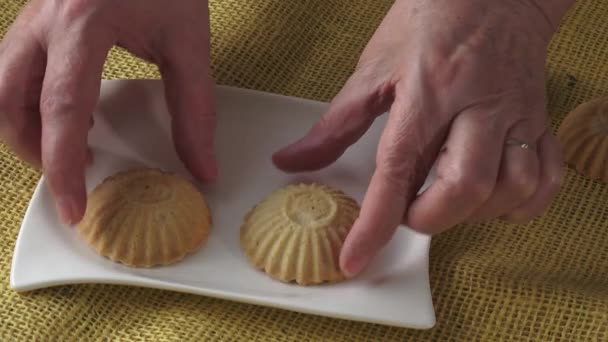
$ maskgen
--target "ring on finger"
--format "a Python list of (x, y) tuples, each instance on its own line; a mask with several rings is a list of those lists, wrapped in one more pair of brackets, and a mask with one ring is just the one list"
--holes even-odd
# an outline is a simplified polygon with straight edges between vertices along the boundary
[(519, 147), (523, 149), (534, 149), (533, 145), (529, 143), (522, 141), (518, 139), (514, 138), (511, 137), (506, 140), (505, 145), (510, 146), (515, 146)]

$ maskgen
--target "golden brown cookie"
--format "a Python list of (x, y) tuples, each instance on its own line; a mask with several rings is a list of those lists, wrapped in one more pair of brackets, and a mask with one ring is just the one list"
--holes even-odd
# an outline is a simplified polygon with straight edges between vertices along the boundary
[(313, 183), (290, 185), (276, 190), (247, 213), (241, 229), (240, 240), (241, 247), (253, 266), (264, 271), (272, 278), (285, 282), (295, 282), (301, 285), (310, 285), (342, 281), (345, 278), (339, 267), (339, 254), (345, 238), (359, 214), (359, 207), (356, 201), (341, 191), (325, 185)]
[(582, 104), (569, 113), (562, 123), (557, 133), (557, 137), (562, 147), (564, 158), (566, 163), (574, 167), (578, 172), (591, 179), (598, 179), (608, 183), (608, 97), (593, 100)]
[(83, 219), (78, 226), (79, 234), (97, 253), (114, 261), (133, 267), (150, 267), (175, 263), (201, 247), (207, 240), (211, 226), (211, 215), (203, 195), (188, 181), (176, 175), (155, 169), (136, 169), (116, 174), (106, 179), (92, 191), (89, 197), (86, 211)]

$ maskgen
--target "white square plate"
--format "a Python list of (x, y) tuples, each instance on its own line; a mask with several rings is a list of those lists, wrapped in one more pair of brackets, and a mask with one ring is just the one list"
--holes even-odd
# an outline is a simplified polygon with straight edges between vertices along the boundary
[[(273, 152), (306, 132), (328, 106), (324, 103), (229, 87), (216, 87), (218, 107), (217, 147), (220, 177), (215, 185), (201, 187), (209, 203), (214, 220), (211, 236), (203, 248), (175, 265), (150, 269), (135, 269), (116, 264), (98, 255), (79, 238), (75, 230), (61, 224), (54, 210), (54, 206), (43, 177), (38, 185), (28, 208), (16, 243), (9, 285), (18, 292), (65, 284), (100, 283), (148, 287), (203, 295), (337, 318), (422, 329), (431, 328), (435, 323), (428, 273), (429, 237), (402, 226), (389, 244), (366, 271), (355, 279), (332, 285), (305, 287), (277, 282), (251, 267), (240, 250), (238, 241), (240, 223), (245, 213), (272, 190), (292, 182), (302, 180), (317, 180), (340, 188), (361, 202), (374, 167), (376, 146), (386, 118), (380, 117), (362, 139), (348, 150), (336, 163), (321, 171), (293, 175), (282, 173), (273, 166), (270, 157)], [(96, 123), (88, 139), (94, 152), (94, 165), (87, 171), (86, 180), (89, 191), (104, 178), (118, 171), (137, 166), (159, 167), (190, 177), (174, 152), (162, 82), (157, 80), (131, 80), (127, 81), (103, 81), (100, 99), (95, 114)]]

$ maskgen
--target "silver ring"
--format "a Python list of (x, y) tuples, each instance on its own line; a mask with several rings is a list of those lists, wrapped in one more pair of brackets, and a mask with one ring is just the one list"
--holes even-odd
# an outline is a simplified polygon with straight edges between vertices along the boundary
[(508, 145), (513, 146), (517, 146), (523, 149), (530, 149), (534, 148), (531, 146), (531, 144), (524, 142), (514, 138), (508, 138), (505, 144)]

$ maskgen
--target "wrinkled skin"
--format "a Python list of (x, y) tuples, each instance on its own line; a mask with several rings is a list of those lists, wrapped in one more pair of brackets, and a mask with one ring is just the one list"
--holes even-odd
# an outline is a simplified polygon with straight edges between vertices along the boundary
[[(388, 111), (388, 120), (378, 147), (375, 170), (362, 205), (361, 213), (346, 240), (339, 259), (343, 271), (351, 277), (359, 273), (391, 238), (401, 222), (425, 234), (439, 233), (460, 223), (499, 218), (514, 222), (526, 222), (543, 213), (558, 192), (561, 179), (561, 155), (556, 142), (548, 128), (544, 84), (545, 50), (560, 20), (572, 1), (558, 0), (550, 5), (530, 0), (509, 1), (467, 0), (397, 0), (361, 55), (355, 72), (332, 102), (326, 115), (302, 138), (273, 155), (275, 165), (288, 173), (319, 169), (331, 164), (364, 134), (376, 117)], [(87, 160), (86, 138), (99, 89), (101, 71), (108, 51), (114, 43), (147, 60), (158, 64), (164, 79), (177, 150), (189, 170), (202, 181), (213, 181), (217, 175), (213, 145), (215, 120), (209, 64), (209, 36), (207, 6), (205, 1), (183, 0), (169, 7), (161, 0), (74, 0), (52, 1), (33, 0), (21, 14), (0, 46), (0, 136), (24, 160), (42, 167), (63, 220), (70, 225), (80, 221), (86, 205), (84, 171)], [(432, 165), (436, 165), (437, 179), (423, 194), (416, 195)], [(528, 149), (507, 143), (510, 139), (531, 145)]]
[(91, 122), (91, 115), (97, 101), (104, 61), (110, 48), (116, 43), (138, 56), (158, 65), (165, 83), (168, 106), (172, 116), (174, 139), (180, 156), (191, 172), (201, 180), (213, 180), (217, 173), (213, 149), (214, 117), (213, 83), (210, 77), (208, 9), (205, 1), (183, 0), (176, 6), (166, 6), (166, 1), (154, 0), (109, 1), (95, 0), (74, 0), (52, 1), (35, 0), (28, 4), (6, 35), (0, 47), (0, 136), (20, 157), (34, 165), (42, 167), (62, 218), (66, 223), (73, 224), (79, 221), (84, 213), (86, 202), (84, 172), (88, 157), (86, 138)]
[[(375, 170), (362, 205), (361, 215), (346, 240), (340, 259), (342, 269), (349, 275), (359, 273), (392, 237), (399, 222), (423, 233), (438, 233), (460, 223), (500, 217), (513, 222), (526, 222), (543, 212), (558, 192), (561, 179), (561, 154), (555, 138), (548, 129), (544, 84), (544, 67), (547, 45), (567, 4), (563, 4), (561, 13), (554, 7), (549, 13), (531, 1), (413, 1), (396, 2), (364, 50), (356, 70), (332, 103), (328, 112), (303, 138), (273, 156), (277, 165), (287, 171), (318, 169), (332, 162), (367, 130), (376, 116), (388, 111), (388, 121), (378, 147)], [(431, 167), (436, 163), (437, 178), (432, 186), (418, 197), (418, 192)], [(506, 143), (509, 138), (532, 145), (533, 149), (525, 149)]]

